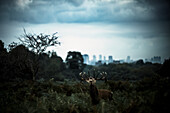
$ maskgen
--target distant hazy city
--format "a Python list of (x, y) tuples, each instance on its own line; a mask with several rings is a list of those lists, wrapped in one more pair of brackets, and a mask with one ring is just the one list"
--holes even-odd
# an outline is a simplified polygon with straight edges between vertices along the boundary
[[(108, 56), (108, 58), (106, 58), (106, 56), (99, 55), (98, 57), (98, 61), (96, 55), (93, 55), (93, 59), (91, 60), (89, 60), (89, 55), (88, 54), (84, 54), (83, 56), (84, 62), (85, 64), (92, 65), (96, 65), (107, 64), (112, 63), (116, 64), (127, 63), (135, 63), (136, 61), (130, 58), (132, 57), (128, 56), (126, 57), (128, 58), (119, 60), (114, 60), (113, 56)], [(162, 63), (161, 58), (160, 56), (155, 56), (150, 59), (145, 59), (144, 62), (147, 63), (145, 62), (156, 63)]]

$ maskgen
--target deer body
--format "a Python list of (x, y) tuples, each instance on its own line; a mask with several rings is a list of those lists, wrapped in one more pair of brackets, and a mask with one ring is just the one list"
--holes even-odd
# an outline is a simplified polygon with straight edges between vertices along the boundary
[(99, 98), (99, 94), (98, 90), (96, 86), (92, 84), (90, 84), (90, 89), (89, 93), (90, 91), (90, 95), (92, 102), (92, 104), (95, 105), (99, 103), (100, 99)]
[(108, 100), (112, 100), (112, 92), (110, 90), (104, 89), (97, 89), (97, 87), (95, 85), (91, 84), (90, 85), (90, 94), (93, 106), (94, 105), (95, 105), (99, 103), (100, 101), (100, 99)]
[(87, 77), (86, 73), (85, 72), (83, 73), (81, 72), (80, 74), (82, 82), (83, 80), (89, 83), (90, 85), (89, 91), (93, 106), (94, 105), (95, 105), (99, 103), (100, 99), (108, 100), (112, 100), (112, 92), (110, 90), (104, 89), (97, 89), (96, 84), (95, 86), (96, 80), (105, 80), (105, 82), (107, 81), (106, 77), (107, 73), (105, 72), (106, 73), (101, 73), (101, 76), (103, 77), (98, 78), (94, 76), (95, 77)]
[(100, 98), (106, 100), (112, 100), (112, 95), (113, 95), (112, 91), (104, 89), (98, 89), (99, 97)]

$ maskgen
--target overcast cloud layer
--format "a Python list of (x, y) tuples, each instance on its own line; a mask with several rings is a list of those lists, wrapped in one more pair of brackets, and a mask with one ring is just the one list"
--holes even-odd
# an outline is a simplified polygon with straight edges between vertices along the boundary
[(138, 22), (149, 21), (169, 21), (170, 19), (170, 13), (169, 4), (170, 4), (169, 0), (2, 0), (4, 1), (0, 1), (0, 11), (1, 21), (16, 21), (41, 24), (39, 23), (47, 23), (56, 22), (71, 23), (75, 22), (77, 23), (98, 22), (129, 22), (133, 21)]
[[(0, 0), (0, 25), (1, 23), (0, 32), (0, 39), (5, 41), (9, 40), (13, 41), (12, 36), (17, 33), (21, 33), (22, 27), (32, 26), (36, 27), (35, 32), (43, 32), (36, 28), (41, 25), (46, 25), (40, 27), (47, 27), (43, 29), (51, 29), (50, 32), (56, 30), (62, 34), (61, 35), (68, 39), (70, 35), (74, 36), (77, 38), (86, 38), (95, 38), (100, 37), (106, 40), (110, 38), (109, 40), (116, 38), (120, 39), (120, 41), (126, 41), (122, 39), (122, 38), (145, 39), (149, 41), (158, 40), (154, 42), (156, 43), (153, 48), (157, 48), (157, 52), (155, 49), (153, 55), (162, 55), (162, 54), (166, 57), (170, 56), (170, 53), (166, 52), (163, 53), (161, 52), (170, 49), (170, 44), (169, 46), (170, 38), (170, 31), (169, 33), (170, 25), (170, 0)], [(74, 32), (82, 28), (83, 25), (90, 26), (89, 30), (83, 30), (78, 32)], [(140, 51), (146, 54), (153, 52), (152, 48), (149, 52), (143, 52), (147, 49), (143, 47)], [(61, 28), (54, 28), (54, 25), (59, 25)], [(100, 32), (89, 33), (95, 30)], [(72, 33), (68, 32), (70, 29), (74, 31)], [(107, 47), (111, 48), (112, 43)], [(138, 44), (134, 41), (133, 45)], [(69, 24), (74, 26), (71, 28)], [(79, 47), (78, 44), (75, 48)], [(68, 26), (69, 30), (66, 30)], [(90, 35), (84, 35), (88, 33)], [(163, 41), (160, 44), (159, 41)], [(147, 43), (152, 43), (151, 41)], [(132, 50), (134, 49), (128, 48)]]

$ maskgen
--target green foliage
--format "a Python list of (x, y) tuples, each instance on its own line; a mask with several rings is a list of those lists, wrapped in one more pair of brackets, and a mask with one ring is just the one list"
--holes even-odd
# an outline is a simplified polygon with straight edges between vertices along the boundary
[[(168, 101), (170, 90), (169, 92), (170, 83), (168, 79), (158, 77), (156, 78), (146, 78), (142, 80), (137, 82), (121, 81), (110, 81), (106, 84), (101, 82), (97, 83), (97, 88), (111, 89), (113, 93), (113, 100), (109, 101), (104, 100), (100, 100), (99, 104), (95, 106), (92, 106), (90, 97), (89, 92), (89, 88), (88, 84), (81, 83), (68, 81), (62, 82), (56, 82), (52, 79), (48, 81), (41, 82), (25, 81), (19, 83), (15, 82), (0, 83), (0, 111), (3, 112), (21, 113), (25, 112), (30, 113), (61, 113), (91, 113), (96, 111), (99, 113), (134, 113), (138, 112), (143, 113), (162, 113), (160, 112), (169, 113)], [(68, 92), (71, 93), (69, 96)]]
[(58, 36), (56, 36), (57, 32), (51, 35), (47, 35), (43, 34), (42, 33), (38, 35), (32, 34), (31, 33), (27, 34), (25, 28), (24, 31), (24, 35), (19, 38), (19, 39), (23, 45), (27, 47), (29, 49), (36, 54), (36, 56), (34, 61), (35, 62), (31, 64), (32, 70), (32, 80), (35, 80), (37, 76), (37, 74), (39, 71), (39, 62), (40, 54), (43, 54), (46, 50), (48, 48), (52, 46), (55, 46), (59, 44), (60, 46), (60, 42), (58, 40)]
[[(11, 46), (10, 52), (7, 52), (2, 41), (1, 40), (0, 47), (1, 45), (0, 58), (0, 81), (4, 82), (7, 81), (15, 80), (19, 81), (23, 79), (31, 80), (32, 78), (32, 81), (35, 76), (37, 80), (38, 79), (45, 79), (56, 78), (54, 79), (63, 81), (65, 77), (64, 76), (62, 73), (63, 70), (65, 66), (64, 65), (62, 58), (56, 55), (51, 57), (48, 56), (50, 55), (43, 53), (38, 55), (33, 52), (29, 51), (30, 50), (23, 45), (21, 45)], [(38, 61), (37, 59), (38, 57)]]
[(43, 78), (47, 80), (53, 78), (56, 80), (60, 80), (63, 81), (64, 79), (64, 75), (63, 77), (62, 71), (63, 71), (65, 66), (64, 65), (62, 58), (58, 56), (49, 57), (48, 54), (44, 54), (46, 53), (40, 55), (39, 66), (39, 71), (37, 79), (39, 79)]
[(161, 68), (159, 71), (159, 74), (164, 77), (170, 77), (170, 59), (166, 59)]
[(74, 52), (69, 51), (66, 59), (66, 67), (69, 69), (77, 69), (82, 70), (83, 68), (83, 58), (80, 52), (77, 52), (73, 51)]
[(142, 59), (139, 60), (135, 63), (138, 65), (143, 65), (144, 63)]
[(123, 63), (125, 64), (113, 64), (103, 65), (96, 67), (94, 67), (92, 68), (88, 66), (84, 68), (86, 69), (84, 70), (88, 70), (88, 68), (92, 70), (95, 69), (97, 71), (103, 72), (103, 71), (108, 73), (107, 78), (110, 80), (117, 80), (115, 81), (124, 80), (129, 80), (133, 81), (140, 80), (146, 77), (152, 77), (156, 75), (161, 66), (161, 64), (145, 64), (141, 65), (133, 64), (129, 64)]

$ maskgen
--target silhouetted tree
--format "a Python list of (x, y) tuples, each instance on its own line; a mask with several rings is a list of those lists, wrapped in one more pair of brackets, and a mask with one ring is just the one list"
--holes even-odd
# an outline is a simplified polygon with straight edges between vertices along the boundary
[(135, 63), (138, 65), (143, 65), (144, 63), (142, 59), (139, 60)]
[(9, 51), (10, 51), (15, 48), (17, 47), (18, 43), (14, 42), (13, 42), (9, 44), (8, 47)]
[(46, 51), (47, 48), (51, 46), (55, 46), (61, 43), (57, 40), (59, 38), (56, 36), (57, 32), (51, 35), (45, 35), (41, 33), (42, 34), (36, 35), (34, 33), (34, 35), (30, 33), (28, 35), (25, 30), (24, 28), (24, 35), (21, 37), (19, 39), (23, 45), (24, 45), (32, 51), (36, 53), (37, 56), (32, 65), (33, 68), (34, 66), (33, 71), (33, 78), (31, 79), (35, 80), (35, 78), (37, 75), (39, 68), (39, 54), (41, 54)]
[(4, 42), (3, 44), (2, 40), (0, 40), (0, 55), (2, 52), (6, 52), (6, 49), (4, 47)]
[(76, 51), (73, 52), (69, 51), (66, 59), (66, 64), (67, 68), (72, 69), (80, 69), (80, 71), (83, 67), (83, 58), (80, 52), (74, 52)]
[(7, 71), (7, 72), (10, 77), (10, 79), (20, 78), (25, 79), (32, 79), (33, 72), (33, 68), (31, 64), (33, 63), (33, 60), (32, 60), (35, 56), (35, 54), (29, 51), (28, 48), (27, 48), (23, 45), (18, 45), (9, 52), (9, 65), (6, 71)]
[(57, 32), (51, 35), (47, 35), (40, 33), (39, 35), (35, 35), (34, 33), (34, 35), (30, 33), (28, 35), (25, 30), (24, 28), (24, 35), (18, 39), (22, 42), (23, 46), (24, 44), (27, 48), (32, 49), (30, 50), (36, 53), (36, 54), (40, 54), (44, 52), (44, 50), (45, 52), (47, 48), (51, 46), (55, 46), (59, 44), (60, 46), (60, 42), (56, 39), (58, 39), (58, 36), (56, 36)]
[(159, 74), (164, 77), (170, 77), (170, 59), (166, 59), (168, 60), (165, 60), (162, 66), (159, 71)]
[(3, 44), (2, 40), (0, 40), (0, 80), (2, 80), (3, 81), (6, 77), (6, 73), (5, 75), (6, 71), (6, 70), (8, 63), (9, 59), (8, 61), (8, 54), (6, 48), (4, 48), (4, 42)]
[(55, 78), (53, 79), (58, 80), (58, 78), (62, 78), (59, 76), (62, 74), (60, 74), (64, 69), (64, 64), (62, 58), (58, 56), (53, 54), (50, 58), (49, 55), (45, 53), (44, 53), (40, 55), (39, 66), (39, 71), (38, 76), (39, 74), (38, 79), (42, 78), (46, 79)]
[(72, 51), (74, 52), (69, 51), (68, 53), (65, 62), (66, 60), (66, 65), (65, 63), (66, 67), (66, 71), (65, 69), (64, 74), (67, 78), (74, 79), (72, 78), (76, 79), (79, 79), (79, 73), (83, 70), (84, 66), (83, 62), (83, 58), (80, 52), (78, 52)]

